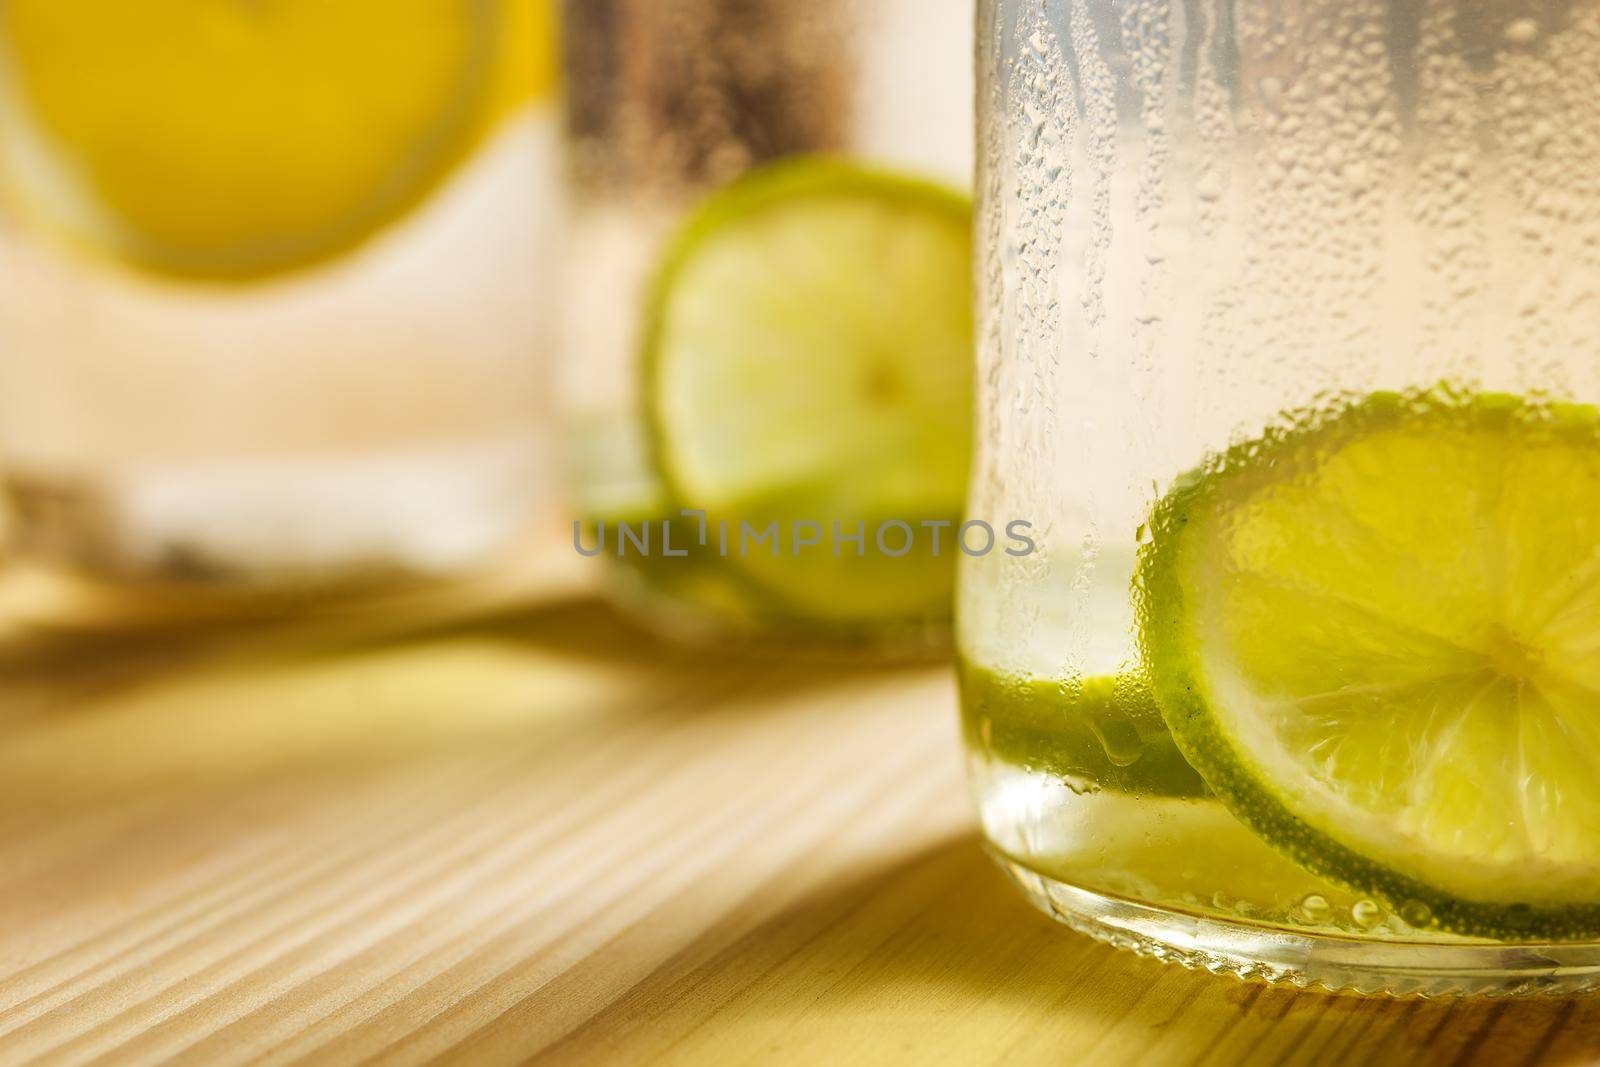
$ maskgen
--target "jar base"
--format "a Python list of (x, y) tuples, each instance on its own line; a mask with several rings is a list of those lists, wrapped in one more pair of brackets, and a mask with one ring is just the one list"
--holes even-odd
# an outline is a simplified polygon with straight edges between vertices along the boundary
[(995, 860), (1037, 908), (1074, 930), (1139, 955), (1249, 981), (1372, 995), (1418, 997), (1572, 995), (1600, 991), (1600, 943), (1522, 945), (1376, 940), (1280, 929), (1197, 915), (1102, 895), (1039, 873), (1002, 855)]
[(351, 586), (395, 586), (474, 573), (509, 556), (539, 517), (548, 482), (540, 438), (517, 432), (476, 441), (336, 454), (173, 459), (101, 471), (33, 469), (15, 463), (0, 480), (13, 556), (110, 585), (141, 585), (202, 592), (298, 593)]
[(681, 645), (753, 654), (850, 662), (942, 662), (951, 655), (951, 625), (945, 620), (873, 620), (832, 624), (789, 614), (762, 602), (724, 567), (696, 565), (691, 561), (663, 560), (652, 569), (626, 559), (608, 560), (602, 592), (613, 605), (649, 632)]

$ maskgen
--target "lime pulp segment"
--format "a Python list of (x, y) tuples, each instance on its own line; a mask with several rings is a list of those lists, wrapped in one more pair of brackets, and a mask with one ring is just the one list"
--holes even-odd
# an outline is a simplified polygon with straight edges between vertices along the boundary
[(1136, 583), (1145, 659), (1160, 706), (1183, 753), (1239, 820), (1308, 868), (1462, 933), (1494, 937), (1573, 939), (1600, 935), (1600, 414), (1594, 408), (1440, 389), (1371, 396), (1236, 447), (1183, 478), (1156, 507)]

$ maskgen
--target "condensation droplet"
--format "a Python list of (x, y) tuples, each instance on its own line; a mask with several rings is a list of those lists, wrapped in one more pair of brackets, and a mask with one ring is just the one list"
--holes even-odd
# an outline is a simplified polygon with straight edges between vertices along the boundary
[(1433, 917), (1431, 910), (1428, 905), (1420, 901), (1408, 901), (1400, 908), (1399, 913), (1402, 920), (1415, 929), (1424, 929), (1431, 925)]
[(1519, 45), (1525, 45), (1530, 44), (1536, 40), (1540, 33), (1539, 24), (1532, 18), (1522, 18), (1509, 22), (1504, 31), (1504, 37), (1508, 42)]
[(1267, 76), (1260, 79), (1257, 85), (1262, 101), (1270, 107), (1276, 108), (1281, 101), (1284, 91), (1284, 84), (1281, 78), (1274, 76)]
[(1319, 894), (1310, 894), (1301, 900), (1299, 907), (1300, 914), (1307, 922), (1316, 923), (1324, 922), (1332, 915), (1332, 907), (1326, 898)]
[(1383, 910), (1381, 906), (1372, 900), (1364, 899), (1355, 903), (1350, 910), (1352, 918), (1358, 926), (1365, 930), (1369, 930), (1375, 927), (1381, 922), (1383, 915)]
[(1136, 763), (1143, 753), (1143, 742), (1135, 726), (1125, 719), (1110, 718), (1095, 722), (1092, 728), (1103, 749), (1108, 760), (1115, 766), (1126, 767)]

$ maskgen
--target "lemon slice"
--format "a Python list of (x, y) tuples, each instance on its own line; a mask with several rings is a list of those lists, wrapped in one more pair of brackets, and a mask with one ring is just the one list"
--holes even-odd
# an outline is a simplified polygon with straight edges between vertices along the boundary
[(1600, 415), (1594, 408), (1440, 389), (1403, 395), (1379, 394), (1238, 446), (1180, 480), (1154, 513), (1137, 580), (1144, 652), (1157, 699), (1182, 751), (1239, 820), (1306, 867), (1457, 932), (1491, 937), (1573, 939), (1600, 935)]
[[(967, 198), (924, 182), (821, 159), (802, 159), (761, 171), (716, 195), (692, 218), (670, 251), (655, 289), (643, 359), (644, 401), (657, 467), (675, 507), (699, 509), (731, 531), (726, 563), (769, 601), (769, 615), (842, 628), (949, 618), (970, 452), (973, 363), (971, 209)], [(745, 526), (775, 538), (759, 543), (742, 537)]]
[(0, 186), (17, 216), (92, 251), (162, 274), (205, 280), (249, 279), (305, 266), (346, 251), (415, 206), (465, 157), (508, 98), (549, 81), (547, 53), (503, 46), (511, 28), (525, 34), (540, 15), (526, 0), (38, 0), (8, 0), (0, 9)]

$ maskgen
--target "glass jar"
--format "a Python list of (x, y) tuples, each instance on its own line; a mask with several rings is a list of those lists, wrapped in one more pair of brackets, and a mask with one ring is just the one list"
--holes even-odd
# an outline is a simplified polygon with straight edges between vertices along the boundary
[[(737, 564), (712, 554), (662, 555), (660, 523), (683, 521), (667, 497), (651, 448), (641, 388), (646, 305), (666, 245), (697, 205), (756, 167), (792, 157), (825, 156), (859, 161), (965, 189), (970, 186), (971, 0), (568, 0), (565, 10), (569, 223), (562, 374), (570, 473), (582, 519), (574, 528), (573, 550), (602, 557), (608, 591), (626, 608), (674, 635), (758, 636), (812, 625), (746, 583)], [(631, 551), (618, 530), (623, 523), (659, 531), (654, 553)], [(691, 527), (672, 536), (678, 546), (697, 539)], [(907, 620), (914, 631), (927, 620)]]
[(153, 14), (101, 4), (26, 1), (0, 11), (0, 162), (7, 211), (0, 224), (0, 456), (14, 558), (111, 585), (195, 592), (202, 597), (376, 587), (473, 571), (517, 549), (549, 492), (544, 344), (547, 241), (556, 217), (555, 132), (549, 105), (553, 39), (542, 0), (470, 0), (349, 5), (200, 3)]
[(1214, 971), (1335, 988), (1406, 993), (1570, 991), (1600, 983), (1600, 694), (1595, 684), (1600, 414), (1600, 3), (1211, 0), (982, 0), (979, 18), (980, 420), (972, 515), (1034, 522), (1037, 554), (965, 561), (958, 621), (965, 729), (974, 794), (989, 846), (1034, 903), (1074, 927), (1122, 946)]

